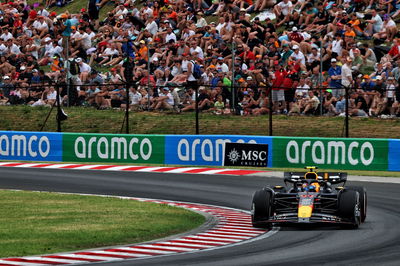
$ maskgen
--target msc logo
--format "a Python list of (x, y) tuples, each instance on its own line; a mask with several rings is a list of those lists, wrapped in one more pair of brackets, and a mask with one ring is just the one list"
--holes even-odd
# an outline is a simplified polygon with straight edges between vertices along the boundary
[(256, 151), (258, 150), (250, 151), (244, 151), (243, 149), (242, 154), (242, 158), (243, 160), (247, 160), (251, 161), (251, 160), (255, 161), (256, 160), (265, 161), (267, 158), (267, 152), (265, 151)]
[(228, 155), (229, 160), (234, 164), (240, 159), (240, 156), (237, 150), (235, 149), (234, 149), (230, 151)]
[(266, 167), (268, 159), (268, 144), (259, 144), (237, 143), (225, 143), (225, 149), (224, 166), (255, 166)]

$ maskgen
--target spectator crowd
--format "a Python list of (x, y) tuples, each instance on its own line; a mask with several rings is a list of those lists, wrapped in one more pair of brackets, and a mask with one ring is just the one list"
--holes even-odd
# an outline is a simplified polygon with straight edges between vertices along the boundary
[(55, 104), (58, 90), (62, 105), (93, 106), (99, 109), (126, 107), (128, 91), (131, 110), (170, 110), (184, 112), (196, 109), (196, 98), (198, 110), (220, 114), (262, 115), (268, 113), (294, 115), (321, 114), (335, 116), (344, 114), (347, 93), (349, 97), (349, 111), (352, 116), (400, 117), (400, 36), (396, 21), (400, 16), (400, 3), (388, 0), (203, 0), (163, 0), (138, 2), (139, 0), (108, 0), (83, 2), (79, 12), (55, 13), (53, 6), (68, 6), (68, 2), (60, 0), (29, 4), (25, 0), (0, 3), (0, 105), (23, 104), (37, 106)]

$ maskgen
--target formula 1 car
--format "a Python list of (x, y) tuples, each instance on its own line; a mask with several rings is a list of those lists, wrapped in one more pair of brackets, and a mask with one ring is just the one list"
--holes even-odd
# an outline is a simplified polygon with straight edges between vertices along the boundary
[[(252, 226), (259, 228), (270, 228), (275, 224), (284, 224), (323, 223), (338, 224), (347, 228), (358, 228), (361, 223), (365, 221), (367, 210), (367, 197), (366, 188), (359, 186), (345, 186), (347, 179), (347, 173), (316, 172), (316, 167), (306, 167), (307, 172), (284, 172), (284, 179), (285, 186), (280, 186), (266, 187), (254, 193), (251, 208)], [(288, 183), (293, 184), (288, 187)]]

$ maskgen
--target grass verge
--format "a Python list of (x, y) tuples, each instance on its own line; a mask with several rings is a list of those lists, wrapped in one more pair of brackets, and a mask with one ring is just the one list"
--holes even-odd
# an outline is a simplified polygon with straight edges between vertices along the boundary
[[(344, 117), (310, 117), (306, 116), (296, 117), (280, 115), (274, 115), (273, 120), (273, 136), (319, 137), (342, 137), (344, 133)], [(120, 133), (124, 117), (124, 112), (117, 110), (96, 110), (92, 108), (76, 107), (64, 108), (68, 115), (68, 120), (62, 122), (62, 132), (99, 133)], [(195, 113), (189, 113), (177, 114), (169, 113), (130, 112), (130, 133), (135, 134), (195, 134)], [(269, 127), (268, 116), (219, 116), (208, 113), (201, 113), (199, 117), (200, 134), (245, 135), (254, 135), (267, 136)], [(0, 130), (27, 131), (39, 131), (43, 125), (50, 108), (46, 107), (14, 106), (0, 106), (0, 114), (2, 118), (0, 125)], [(361, 138), (400, 138), (400, 119), (389, 119), (385, 120), (372, 118), (350, 118), (350, 137)], [(54, 109), (42, 131), (53, 132), (57, 130), (56, 119), (56, 111)], [(126, 132), (124, 127), (122, 132)]]
[(0, 190), (0, 253), (0, 257), (22, 256), (44, 254), (123, 244), (143, 242), (190, 230), (203, 224), (206, 219), (199, 214), (183, 209), (160, 204), (146, 203), (130, 200), (90, 196), (71, 195), (43, 192), (33, 192)]

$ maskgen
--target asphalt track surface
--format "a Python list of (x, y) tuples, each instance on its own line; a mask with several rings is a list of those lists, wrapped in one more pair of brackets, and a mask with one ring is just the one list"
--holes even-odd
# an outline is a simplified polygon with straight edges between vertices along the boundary
[[(95, 265), (214, 265), (287, 265), (291, 264), (304, 265), (400, 265), (400, 184), (371, 183), (361, 182), (351, 182), (347, 183), (366, 186), (368, 193), (368, 212), (366, 222), (357, 230), (344, 230), (338, 227), (284, 227), (270, 237), (236, 246), (201, 252), (175, 255), (136, 260), (128, 260), (110, 263), (99, 263)], [(108, 172), (94, 171), (6, 168), (0, 167), (0, 188), (82, 193), (103, 194), (152, 198), (193, 202), (218, 205), (248, 210), (253, 192), (266, 184), (281, 184), (283, 179), (254, 176), (228, 176), (177, 174)]]

